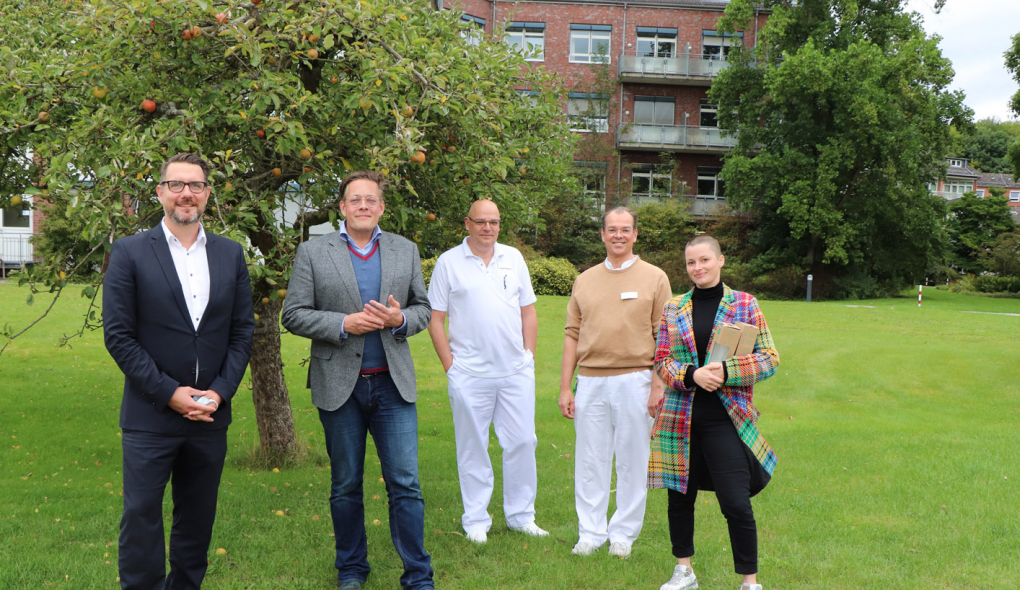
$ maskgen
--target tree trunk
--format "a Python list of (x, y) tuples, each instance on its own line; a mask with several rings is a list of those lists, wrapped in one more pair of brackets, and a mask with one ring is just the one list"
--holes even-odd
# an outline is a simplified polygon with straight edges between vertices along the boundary
[(253, 386), (253, 398), (262, 452), (271, 454), (289, 454), (296, 450), (295, 431), (287, 386), (283, 374), (279, 318), (283, 303), (282, 298), (265, 303), (256, 300), (254, 307), (257, 316), (250, 366)]

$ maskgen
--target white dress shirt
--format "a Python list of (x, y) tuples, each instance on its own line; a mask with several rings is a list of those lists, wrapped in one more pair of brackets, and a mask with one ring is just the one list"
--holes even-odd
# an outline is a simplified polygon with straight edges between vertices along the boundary
[(210, 278), (206, 246), (207, 240), (204, 230), (200, 225), (198, 236), (194, 244), (186, 250), (181, 242), (172, 234), (164, 219), (161, 223), (183, 292), (193, 326), (197, 330), (207, 306), (210, 292)]
[(632, 265), (638, 260), (639, 256), (635, 255), (632, 258), (622, 263), (619, 268), (615, 268), (612, 264), (607, 257), (604, 262), (606, 266), (609, 270), (623, 270), (628, 268)]

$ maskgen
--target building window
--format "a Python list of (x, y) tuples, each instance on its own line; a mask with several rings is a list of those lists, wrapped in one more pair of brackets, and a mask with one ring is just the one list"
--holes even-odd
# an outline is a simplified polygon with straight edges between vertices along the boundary
[(469, 27), (461, 30), (461, 35), (465, 40), (467, 44), (476, 46), (480, 45), (480, 43), (485, 31), (485, 20), (481, 18), (466, 14), (462, 14), (460, 19), (475, 26)]
[(637, 96), (634, 103), (634, 123), (639, 124), (666, 125), (672, 125), (674, 121), (675, 105), (675, 97), (659, 97)]
[(677, 29), (646, 27), (637, 27), (637, 57), (655, 57), (672, 58), (676, 56), (677, 40)]
[(975, 192), (976, 196), (980, 198), (984, 198), (985, 194), (985, 193), (984, 189), (976, 189)]
[(516, 90), (517, 94), (522, 97), (522, 100), (527, 101), (531, 107), (536, 107), (538, 103), (538, 98), (539, 94), (538, 91), (530, 90)]
[(604, 133), (608, 131), (608, 98), (597, 94), (577, 93), (568, 93), (568, 117), (571, 122), (571, 131)]
[(607, 25), (580, 25), (572, 24), (571, 29), (569, 62), (574, 63), (610, 63), (610, 42), (612, 27)]
[(950, 167), (957, 167), (961, 168), (965, 167), (966, 160), (962, 159), (948, 159), (948, 163)]
[(717, 106), (708, 99), (700, 99), (700, 115), (699, 126), (707, 128), (718, 128), (717, 113), (718, 111)]
[(632, 196), (637, 197), (660, 198), (665, 197), (669, 197), (671, 193), (671, 173), (656, 172), (653, 167), (647, 165), (632, 172)]
[(738, 45), (742, 42), (742, 33), (731, 34), (729, 33), (722, 33), (712, 30), (704, 30), (702, 40), (702, 51), (704, 59), (723, 60), (727, 59), (729, 53), (732, 47)]
[(711, 199), (725, 199), (725, 183), (718, 176), (721, 169), (717, 167), (698, 167), (697, 172), (697, 197)]
[(544, 61), (545, 34), (545, 23), (512, 22), (505, 28), (505, 39), (508, 44), (518, 49), (528, 61)]
[(31, 209), (26, 197), (24, 197), (22, 203), (18, 205), (5, 208), (0, 211), (0, 228), (7, 229), (20, 229), (31, 228)]
[(1011, 190), (1009, 193), (1009, 201), (1012, 202), (1020, 202), (1020, 190)]
[(973, 182), (952, 182), (946, 181), (943, 186), (943, 195), (957, 195), (962, 197), (964, 193), (970, 192), (974, 190)]

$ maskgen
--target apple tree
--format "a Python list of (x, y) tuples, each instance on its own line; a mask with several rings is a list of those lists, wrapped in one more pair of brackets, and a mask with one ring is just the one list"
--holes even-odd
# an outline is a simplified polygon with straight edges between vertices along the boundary
[[(84, 220), (82, 235), (93, 247), (108, 250), (113, 239), (153, 226), (163, 215), (153, 192), (161, 164), (174, 152), (199, 152), (213, 164), (212, 190), (204, 226), (246, 245), (258, 318), (251, 364), (253, 396), (263, 450), (284, 453), (294, 448), (294, 431), (280, 353), (279, 316), (295, 251), (314, 225), (338, 222), (338, 185), (347, 172), (357, 169), (379, 169), (391, 180), (382, 227), (416, 240), (426, 256), (452, 245), (471, 200), (484, 197), (496, 200), (509, 226), (532, 224), (544, 199), (565, 190), (573, 146), (559, 103), (561, 92), (553, 76), (527, 67), (522, 57), (503, 44), (479, 39), (453, 11), (437, 10), (426, 0), (205, 1), (112, 0), (39, 2), (31, 0), (0, 14), (0, 31), (30, 30), (21, 40), (0, 33), (0, 125), (14, 149), (30, 150), (38, 179), (24, 191), (67, 203), (66, 214)], [(56, 256), (22, 274), (36, 288), (62, 289), (75, 269)], [(94, 299), (99, 289), (90, 285), (83, 294)]]

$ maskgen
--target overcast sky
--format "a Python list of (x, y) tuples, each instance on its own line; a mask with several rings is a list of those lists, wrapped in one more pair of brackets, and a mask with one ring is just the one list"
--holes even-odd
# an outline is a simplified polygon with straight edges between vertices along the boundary
[(975, 120), (993, 117), (1003, 120), (1018, 120), (1008, 107), (1009, 98), (1017, 91), (1018, 85), (1005, 69), (1003, 54), (1010, 46), (1012, 36), (1020, 33), (1020, 0), (948, 0), (945, 7), (938, 15), (932, 9), (935, 0), (907, 0), (910, 9), (922, 15), (926, 32), (941, 36), (940, 46), (943, 55), (952, 61), (955, 73), (953, 89), (963, 90), (966, 95), (965, 104), (975, 111)]

